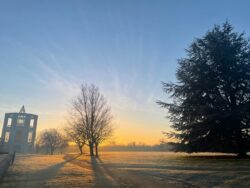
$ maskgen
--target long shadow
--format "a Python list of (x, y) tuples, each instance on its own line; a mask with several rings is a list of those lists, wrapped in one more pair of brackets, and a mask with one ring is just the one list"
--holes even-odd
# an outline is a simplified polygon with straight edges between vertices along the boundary
[[(79, 155), (72, 158), (66, 160), (60, 163), (53, 165), (52, 165), (45, 169), (41, 170), (38, 171), (34, 173), (26, 174), (27, 176), (24, 177), (24, 178), (16, 180), (8, 179), (10, 180), (5, 180), (4, 183), (11, 183), (9, 184), (17, 183), (21, 185), (18, 187), (25, 187), (29, 185), (32, 185), (32, 187), (42, 187), (45, 183), (45, 182), (50, 180), (54, 178), (57, 174), (60, 169), (67, 163), (72, 161), (79, 157)], [(24, 184), (25, 183), (27, 184)]]
[[(150, 177), (152, 176), (152, 172), (149, 171), (148, 174), (146, 170), (140, 171), (143, 170), (139, 168), (139, 169), (136, 174), (136, 170), (130, 171), (130, 175), (132, 173), (139, 178), (145, 178)], [(173, 178), (169, 177), (168, 176), (168, 180), (171, 180), (176, 182), (179, 183), (183, 184), (183, 187), (197, 187), (181, 179), (176, 179), (176, 177)], [(99, 158), (98, 159), (99, 163), (103, 168), (107, 174), (111, 174), (109, 175), (113, 176), (113, 174), (104, 162)], [(135, 167), (128, 164), (117, 164), (114, 166), (112, 167), (119, 168), (123, 166), (123, 167), (127, 167), (132, 169)], [(122, 184), (125, 185), (127, 184), (131, 186), (132, 187), (137, 187), (136, 183), (135, 185), (131, 184), (132, 183), (131, 180), (124, 180), (124, 178)], [(162, 173), (158, 174), (153, 173), (155, 177), (162, 175), (160, 174)], [(164, 179), (165, 178), (166, 180), (166, 176), (161, 177)], [(143, 167), (144, 164), (140, 167)], [(144, 168), (148, 168), (146, 167), (144, 167)], [(147, 175), (149, 176), (144, 176)], [(139, 171), (139, 175), (138, 173)]]
[(112, 173), (112, 172), (107, 166), (101, 159), (102, 158), (97, 157), (97, 160), (100, 166), (104, 169), (105, 173), (112, 177), (113, 176), (115, 175)]
[(65, 159), (71, 159), (71, 161), (70, 162), (85, 169), (89, 170), (93, 173), (94, 179), (94, 187), (102, 188), (119, 187), (117, 182), (114, 179), (112, 173), (111, 174), (101, 162), (100, 164), (99, 158), (93, 157), (90, 156), (90, 161), (86, 160), (87, 161), (78, 160), (74, 160), (76, 157), (73, 159), (72, 160), (72, 156), (66, 154)]
[(62, 167), (67, 163), (72, 161), (73, 160), (74, 160), (80, 156), (78, 155), (74, 157), (66, 160), (63, 157), (64, 161), (55, 165), (53, 165), (45, 169), (39, 171), (33, 174), (33, 175), (38, 177), (40, 175), (44, 176), (44, 175), (46, 176), (46, 180), (53, 179), (53, 178)]
[(93, 171), (96, 182), (95, 180), (95, 186), (98, 187), (104, 187), (102, 188), (111, 187), (119, 187), (118, 183), (113, 179), (113, 175), (108, 171), (106, 167), (99, 162), (97, 162), (101, 160), (100, 159), (95, 157), (91, 157), (91, 164)]
[(89, 170), (93, 173), (94, 181), (94, 187), (110, 188), (113, 187), (119, 187), (112, 177), (112, 175), (111, 174), (107, 172), (106, 168), (100, 163), (98, 158), (89, 156), (91, 158), (89, 158), (90, 160), (83, 161), (81, 160), (74, 160), (78, 157), (71, 158), (73, 157), (69, 155), (67, 155), (63, 158), (68, 159), (70, 159), (70, 162), (85, 169)]
[[(203, 163), (203, 161), (198, 161), (204, 157), (198, 158), (200, 157), (193, 157), (195, 158), (190, 157), (190, 159), (195, 159), (193, 160), (189, 160), (189, 158), (182, 158), (185, 159), (187, 164), (183, 163), (182, 165), (178, 164), (167, 164), (169, 163), (161, 164), (137, 164), (121, 163), (117, 163), (113, 164), (113, 163), (106, 165), (99, 157), (98, 160), (99, 162), (103, 167), (106, 171), (106, 172), (111, 174), (112, 176), (112, 172), (108, 169), (112, 168), (129, 169), (134, 169), (132, 170), (139, 169), (144, 170), (148, 169), (152, 169), (152, 170), (156, 169), (163, 170), (178, 170), (187, 171), (191, 170), (206, 171), (212, 171), (219, 172), (227, 170), (241, 171), (250, 172), (250, 160), (248, 159), (243, 159), (245, 160), (240, 159), (230, 158), (227, 160), (223, 160), (211, 157), (211, 158), (210, 162), (209, 160), (207, 161), (211, 163)], [(228, 166), (228, 162), (237, 162), (242, 165), (232, 166)], [(215, 162), (219, 164), (219, 166), (214, 165), (210, 165), (214, 163), (212, 162)], [(224, 165), (222, 169), (220, 165)], [(206, 156), (203, 158), (206, 159)]]
[(99, 159), (93, 156), (92, 158), (90, 155), (90, 161), (88, 160), (84, 161), (80, 160), (74, 160), (79, 156), (72, 158), (72, 155), (67, 155), (63, 158), (66, 159), (70, 159), (69, 161), (73, 164), (74, 164), (83, 168), (84, 169), (90, 170), (93, 174), (94, 180), (94, 187), (110, 188), (115, 187), (119, 187), (117, 182), (113, 179), (112, 174), (108, 172), (104, 166), (99, 162)]

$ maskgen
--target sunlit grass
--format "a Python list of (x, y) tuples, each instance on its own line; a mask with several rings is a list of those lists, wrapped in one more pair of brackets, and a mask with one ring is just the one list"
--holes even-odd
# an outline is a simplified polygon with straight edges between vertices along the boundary
[(18, 155), (14, 165), (10, 167), (8, 172), (1, 187), (122, 187), (126, 188), (139, 187), (147, 188), (156, 187), (246, 187), (250, 187), (250, 159), (237, 159), (234, 155), (230, 155), (209, 153), (188, 154), (184, 153), (152, 152), (101, 152), (99, 158), (91, 157), (85, 154), (81, 155), (74, 153), (63, 155)]

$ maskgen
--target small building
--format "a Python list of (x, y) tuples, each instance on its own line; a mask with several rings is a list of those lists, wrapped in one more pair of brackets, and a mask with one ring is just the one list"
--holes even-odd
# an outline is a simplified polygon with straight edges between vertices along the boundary
[(21, 153), (30, 153), (34, 152), (34, 143), (35, 141), (37, 124), (38, 116), (33, 114), (26, 113), (23, 105), (19, 113), (6, 113), (5, 115), (2, 132), (1, 141), (1, 151), (4, 152), (13, 152), (15, 151)]

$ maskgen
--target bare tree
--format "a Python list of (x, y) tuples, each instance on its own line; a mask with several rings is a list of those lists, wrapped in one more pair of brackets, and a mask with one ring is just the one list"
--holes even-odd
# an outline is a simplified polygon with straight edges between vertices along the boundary
[(66, 148), (67, 148), (69, 140), (65, 137), (63, 135), (61, 138), (61, 141), (57, 148), (60, 153), (64, 153)]
[(94, 156), (94, 146), (96, 149), (96, 154), (98, 157), (98, 147), (100, 143), (107, 139), (111, 135), (112, 131), (111, 123), (112, 119), (110, 107), (107, 104), (105, 99), (101, 93), (100, 94), (99, 88), (93, 85), (87, 86), (89, 85), (81, 85), (81, 91), (80, 95), (75, 98), (72, 103), (72, 107), (71, 116), (73, 120), (73, 125), (77, 125), (78, 129), (80, 135), (86, 139), (86, 143), (89, 147), (91, 157)]
[(113, 127), (111, 126), (112, 116), (111, 116), (109, 108), (107, 108), (107, 109), (102, 112), (104, 113), (100, 116), (101, 122), (94, 128), (96, 128), (94, 136), (95, 150), (95, 155), (98, 156), (98, 150), (99, 144), (106, 140), (107, 139), (112, 135), (113, 131)]
[(37, 143), (41, 149), (42, 148), (46, 149), (47, 153), (51, 153), (49, 154), (53, 155), (55, 150), (57, 149), (61, 149), (66, 147), (67, 145), (67, 140), (55, 129), (49, 129), (44, 131), (39, 135), (39, 142), (37, 142)]
[(75, 119), (70, 119), (72, 120), (68, 120), (68, 124), (71, 125), (65, 129), (65, 131), (71, 142), (72, 140), (77, 146), (80, 152), (80, 154), (83, 154), (83, 148), (86, 142), (86, 137), (84, 133), (81, 128), (82, 127), (73, 120)]

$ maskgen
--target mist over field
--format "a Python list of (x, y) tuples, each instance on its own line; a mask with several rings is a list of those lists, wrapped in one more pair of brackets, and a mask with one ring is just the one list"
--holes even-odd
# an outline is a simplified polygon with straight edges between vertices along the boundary
[(58, 155), (51, 156), (45, 155), (18, 155), (15, 165), (11, 167), (6, 175), (5, 180), (1, 187), (57, 187), (85, 187), (123, 187), (129, 188), (144, 187), (148, 188), (157, 187), (243, 187), (249, 187), (250, 169), (250, 159), (241, 160), (233, 158), (229, 155), (209, 153), (198, 154), (194, 154), (159, 152), (102, 152), (100, 159), (90, 159), (88, 156), (75, 154), (67, 154), (66, 156)]

